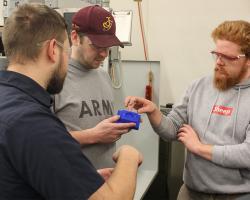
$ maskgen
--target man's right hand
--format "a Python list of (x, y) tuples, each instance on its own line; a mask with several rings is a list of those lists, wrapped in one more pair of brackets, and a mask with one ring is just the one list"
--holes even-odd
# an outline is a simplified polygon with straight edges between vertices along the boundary
[(157, 108), (155, 104), (153, 102), (141, 97), (133, 96), (127, 96), (125, 100), (125, 105), (128, 109), (129, 110), (137, 110), (137, 112), (141, 114), (144, 113), (150, 114), (154, 112)]
[(116, 115), (102, 121), (93, 128), (91, 130), (92, 132), (95, 136), (97, 143), (111, 143), (116, 141), (120, 139), (123, 134), (128, 133), (131, 128), (135, 126), (135, 123), (116, 123), (120, 116)]
[(160, 124), (162, 117), (162, 115), (160, 111), (157, 107), (153, 102), (141, 97), (133, 96), (127, 96), (125, 100), (125, 105), (128, 109), (129, 110), (137, 110), (138, 113), (143, 114), (141, 113), (146, 113), (152, 125), (157, 126)]

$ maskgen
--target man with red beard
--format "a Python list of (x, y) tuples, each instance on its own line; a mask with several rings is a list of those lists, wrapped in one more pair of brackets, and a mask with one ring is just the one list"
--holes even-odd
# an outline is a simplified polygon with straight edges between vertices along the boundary
[(215, 66), (214, 77), (209, 76), (201, 78), (190, 85), (181, 101), (177, 103), (167, 117), (162, 115), (155, 105), (151, 101), (138, 97), (131, 96), (126, 98), (125, 104), (130, 109), (137, 109), (139, 113), (147, 113), (149, 119), (156, 133), (166, 140), (178, 140), (184, 144), (187, 150), (183, 179), (184, 183), (179, 192), (178, 200), (207, 200), (211, 199), (222, 200), (232, 200), (245, 195), (245, 193), (250, 193), (250, 101), (250, 23), (245, 21), (225, 21), (216, 28), (212, 33), (212, 37), (215, 43), (215, 48), (211, 53), (215, 60)]
[(56, 115), (61, 119), (74, 138), (82, 145), (82, 151), (91, 161), (96, 168), (112, 167), (114, 163), (112, 159), (112, 155), (116, 148), (116, 141), (121, 138), (121, 135), (127, 133), (131, 127), (136, 125), (133, 123), (114, 123), (120, 118), (116, 114), (114, 117), (114, 98), (112, 85), (108, 73), (99, 66), (109, 54), (109, 48), (113, 46), (124, 46), (115, 35), (116, 28), (114, 19), (111, 13), (101, 7), (97, 6), (89, 6), (81, 9), (72, 17), (72, 29), (71, 33), (72, 49), (71, 57), (69, 63), (67, 76), (61, 93), (55, 96), (54, 110)]

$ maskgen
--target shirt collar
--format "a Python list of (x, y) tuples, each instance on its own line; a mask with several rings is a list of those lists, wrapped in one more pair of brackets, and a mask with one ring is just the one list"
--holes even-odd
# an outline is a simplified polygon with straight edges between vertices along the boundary
[(90, 69), (86, 67), (76, 60), (71, 58), (70, 58), (69, 62), (69, 66), (71, 66), (80, 70), (84, 72), (92, 71), (94, 69)]
[(53, 101), (49, 93), (36, 82), (30, 78), (22, 74), (16, 72), (10, 71), (0, 71), (0, 84), (5, 85), (6, 85), (17, 88), (22, 91), (36, 100), (40, 103), (46, 106), (46, 107), (50, 107)]

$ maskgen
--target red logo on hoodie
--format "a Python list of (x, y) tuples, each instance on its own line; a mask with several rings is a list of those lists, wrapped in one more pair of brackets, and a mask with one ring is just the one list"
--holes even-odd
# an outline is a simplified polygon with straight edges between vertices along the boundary
[(231, 116), (233, 109), (232, 107), (228, 107), (215, 105), (213, 108), (212, 113), (219, 114), (217, 115)]

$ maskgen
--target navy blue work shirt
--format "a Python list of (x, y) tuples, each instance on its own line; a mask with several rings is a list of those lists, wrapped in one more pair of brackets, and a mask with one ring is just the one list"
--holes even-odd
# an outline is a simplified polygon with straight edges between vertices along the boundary
[(9, 71), (0, 71), (0, 200), (36, 200), (40, 199), (57, 200), (84, 200), (89, 198), (104, 182), (103, 178), (96, 172), (96, 170), (90, 162), (82, 153), (80, 149), (80, 145), (72, 138), (61, 121), (51, 112), (50, 107), (52, 102), (49, 93), (33, 80), (21, 74)]

